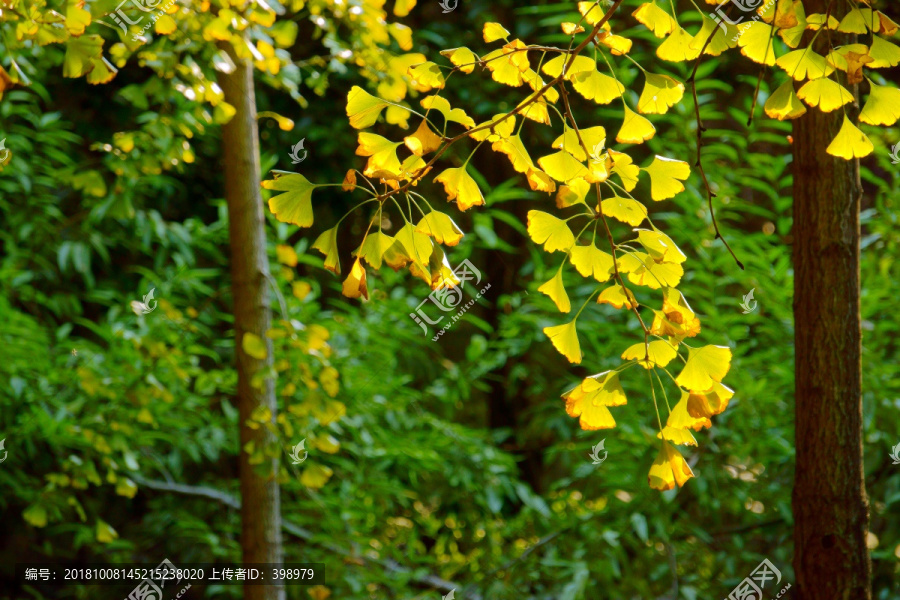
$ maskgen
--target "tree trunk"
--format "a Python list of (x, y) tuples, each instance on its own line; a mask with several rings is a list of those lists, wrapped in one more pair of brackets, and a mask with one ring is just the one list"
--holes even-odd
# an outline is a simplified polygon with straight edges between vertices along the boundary
[[(862, 432), (859, 215), (862, 192), (858, 160), (848, 161), (826, 154), (826, 149), (842, 125), (843, 111), (825, 113), (811, 107), (807, 114), (793, 122), (793, 256), (794, 272), (796, 468), (793, 495), (796, 595), (799, 600), (871, 600), (871, 562), (866, 544), (869, 514), (863, 473)], [(814, 49), (825, 56), (829, 39), (834, 46), (855, 42), (855, 37), (832, 31), (818, 37)], [(805, 0), (806, 13), (827, 13), (831, 0)], [(839, 21), (847, 10), (842, 3), (834, 3), (832, 13)], [(852, 120), (857, 116), (858, 107), (851, 104), (844, 107)], [(842, 77), (841, 83), (856, 96), (858, 90)], [(814, 32), (808, 30), (802, 42), (808, 45)]]
[[(260, 465), (249, 464), (250, 455), (243, 449), (249, 441), (258, 450), (278, 442), (265, 426), (253, 430), (245, 425), (258, 407), (270, 409), (273, 423), (277, 410), (273, 379), (266, 377), (253, 387), (253, 379), (271, 368), (273, 348), (265, 333), (270, 329), (271, 313), (268, 289), (269, 268), (266, 250), (265, 225), (260, 187), (260, 168), (253, 68), (249, 61), (237, 58), (230, 44), (221, 44), (237, 67), (234, 72), (220, 78), (225, 100), (236, 109), (235, 117), (223, 127), (223, 144), (225, 189), (229, 218), (230, 251), (238, 382), (238, 402), (240, 425), (240, 476), (243, 562), (279, 564), (283, 561), (281, 530), (280, 492), (277, 480), (279, 458), (267, 459)], [(286, 594), (282, 585), (244, 586), (244, 600), (283, 600)], [(261, 361), (243, 352), (242, 341), (245, 333), (253, 333), (266, 342), (267, 356)]]

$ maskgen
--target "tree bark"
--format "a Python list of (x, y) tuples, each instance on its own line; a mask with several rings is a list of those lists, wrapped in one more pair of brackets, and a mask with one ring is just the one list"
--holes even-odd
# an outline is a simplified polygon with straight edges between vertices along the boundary
[[(844, 116), (842, 110), (826, 113), (811, 107), (805, 115), (793, 122), (793, 258), (794, 272), (796, 469), (793, 495), (796, 596), (799, 600), (870, 600), (872, 567), (866, 543), (869, 516), (863, 469), (862, 426), (860, 295), (860, 205), (862, 193), (858, 160), (848, 161), (826, 154), (826, 149), (839, 130)], [(831, 12), (839, 21), (847, 11), (843, 4), (822, 0), (805, 0), (806, 14)], [(829, 39), (834, 46), (855, 42), (855, 37), (832, 31), (817, 38), (814, 48), (821, 56), (827, 54)], [(859, 107), (851, 104), (844, 107), (854, 121)], [(842, 78), (841, 83), (857, 97), (857, 88)], [(808, 30), (802, 43), (810, 44), (813, 32)]]
[[(261, 465), (249, 464), (250, 455), (243, 449), (251, 441), (258, 452), (278, 442), (266, 427), (248, 428), (247, 422), (258, 407), (268, 408), (273, 422), (277, 411), (273, 379), (261, 375), (272, 368), (273, 347), (266, 335), (271, 323), (271, 311), (268, 289), (269, 267), (266, 249), (265, 225), (260, 187), (260, 170), (257, 121), (252, 63), (236, 56), (230, 43), (221, 44), (237, 67), (234, 72), (220, 78), (225, 100), (237, 110), (234, 116), (223, 128), (223, 144), (225, 191), (229, 217), (230, 251), (238, 383), (238, 399), (240, 438), (240, 474), (243, 563), (283, 563), (279, 483), (277, 477), (279, 458), (266, 458)], [(244, 586), (244, 600), (284, 600), (284, 586), (267, 585), (263, 586)], [(265, 341), (267, 358), (259, 360), (245, 353), (241, 344), (245, 333), (253, 333)]]

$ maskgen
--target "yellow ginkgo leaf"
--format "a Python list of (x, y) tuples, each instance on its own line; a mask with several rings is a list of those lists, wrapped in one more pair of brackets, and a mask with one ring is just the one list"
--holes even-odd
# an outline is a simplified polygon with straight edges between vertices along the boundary
[(342, 294), (347, 297), (352, 298), (358, 298), (362, 296), (367, 300), (369, 299), (366, 273), (365, 269), (362, 265), (358, 257), (354, 262), (350, 272), (342, 285)]
[(329, 480), (333, 473), (332, 469), (324, 465), (318, 464), (311, 464), (305, 468), (300, 478), (300, 484), (309, 488), (318, 489), (322, 488)]
[(665, 114), (669, 108), (682, 99), (684, 91), (684, 85), (673, 78), (665, 75), (646, 73), (646, 82), (638, 102), (638, 111), (644, 114)]
[(369, 157), (364, 174), (370, 177), (376, 177), (384, 179), (399, 178), (401, 170), (401, 165), (397, 153), (397, 149), (401, 142), (393, 142), (379, 135), (361, 131), (358, 136), (359, 146), (356, 151), (356, 155)]
[(384, 252), (383, 259), (394, 271), (409, 265), (411, 273), (431, 285), (433, 283), (430, 271), (427, 265), (435, 247), (426, 235), (416, 232), (414, 226), (409, 222), (395, 235), (395, 242)]
[(119, 537), (118, 532), (110, 525), (101, 519), (98, 518), (96, 523), (95, 532), (96, 541), (103, 543), (110, 543)]
[(436, 95), (426, 97), (421, 101), (421, 105), (428, 110), (435, 110), (441, 113), (447, 121), (460, 123), (468, 129), (475, 126), (474, 120), (470, 117), (460, 108), (452, 109), (449, 103), (445, 98)]
[(807, 112), (806, 108), (794, 91), (793, 80), (788, 79), (770, 96), (765, 105), (765, 111), (768, 116), (779, 120), (792, 119), (798, 118)]
[(385, 120), (388, 124), (397, 125), (404, 129), (408, 129), (409, 125), (408, 121), (411, 114), (408, 106), (405, 103), (397, 105), (392, 105), (388, 106), (385, 112)]
[(853, 85), (861, 82), (864, 78), (862, 71), (864, 65), (874, 62), (873, 58), (867, 54), (859, 54), (852, 52), (848, 52), (845, 56), (847, 63), (847, 81), (848, 85)]
[(629, 252), (620, 257), (618, 263), (618, 270), (622, 273), (627, 273), (629, 281), (638, 285), (646, 286), (652, 289), (657, 289), (668, 286), (673, 287), (678, 285), (684, 273), (683, 267), (677, 263), (658, 263), (648, 254), (637, 252)]
[(276, 254), (278, 262), (289, 267), (293, 267), (297, 265), (298, 261), (298, 257), (296, 251), (292, 246), (284, 244), (278, 244), (276, 247)]
[(592, 100), (599, 104), (607, 104), (616, 98), (620, 97), (625, 90), (624, 86), (614, 78), (600, 73), (596, 69), (577, 73), (572, 79), (575, 90), (587, 99)]
[[(369, 234), (359, 248), (353, 252), (353, 255), (361, 258), (367, 262), (370, 266), (377, 270), (381, 268), (383, 257), (388, 249), (396, 242), (392, 236), (385, 234), (381, 231), (377, 231)], [(336, 242), (334, 246), (336, 253)]]
[(700, 332), (701, 323), (680, 292), (673, 288), (667, 288), (664, 293), (662, 311), (654, 311), (654, 319), (651, 325), (650, 334), (660, 336), (671, 336), (677, 340), (686, 337), (694, 337)]
[(639, 166), (633, 164), (633, 160), (630, 155), (613, 150), (609, 150), (608, 155), (609, 162), (611, 163), (611, 172), (617, 174), (622, 182), (622, 184), (626, 191), (631, 191), (637, 186), (640, 170)]
[(256, 334), (251, 332), (245, 332), (242, 338), (242, 348), (245, 354), (258, 360), (264, 360), (268, 355), (268, 350), (267, 343), (263, 338)]
[(617, 134), (616, 141), (620, 143), (625, 143), (640, 144), (652, 138), (655, 134), (655, 128), (649, 120), (633, 111), (626, 104), (624, 107), (624, 118), (623, 125)]
[(662, 431), (657, 434), (657, 439), (665, 439), (674, 444), (696, 446), (698, 445), (695, 439), (688, 429), (675, 428), (670, 426), (665, 426)]
[(861, 9), (866, 23), (874, 25), (873, 33), (880, 33), (889, 36), (893, 36), (897, 33), (900, 26), (881, 11), (875, 11), (874, 20), (871, 14), (872, 13), (871, 9)]
[(688, 411), (689, 392), (682, 391), (681, 397), (679, 401), (671, 411), (666, 423), (667, 426), (679, 429), (691, 429), (695, 431), (699, 431), (704, 428), (710, 428), (712, 424), (710, 419), (706, 417), (692, 417)]
[(356, 171), (354, 169), (350, 169), (346, 172), (344, 180), (342, 183), (342, 190), (345, 191), (351, 192), (355, 190), (357, 181), (356, 175)]
[(592, 243), (589, 245), (581, 246), (577, 246), (572, 249), (570, 253), (570, 260), (577, 270), (584, 277), (592, 277), (602, 283), (608, 281), (613, 274), (615, 265), (612, 255), (599, 249)]
[(892, 87), (878, 85), (873, 82), (869, 81), (871, 89), (870, 94), (859, 116), (861, 122), (872, 125), (893, 126), (900, 118), (900, 89)]
[(550, 214), (540, 211), (532, 210), (527, 213), (527, 230), (532, 240), (538, 244), (543, 244), (545, 251), (550, 252), (559, 251), (568, 252), (575, 242), (574, 236), (566, 222)]
[(825, 57), (829, 65), (842, 71), (847, 72), (849, 68), (847, 59), (847, 55), (852, 52), (861, 55), (868, 54), (869, 48), (864, 44), (848, 44), (836, 48), (829, 52)]
[(434, 181), (443, 183), (449, 200), (457, 200), (458, 207), (462, 212), (473, 206), (484, 204), (484, 199), (478, 186), (474, 179), (467, 172), (464, 166), (460, 168), (448, 168), (436, 177)]
[[(712, 56), (718, 56), (727, 50), (736, 46), (737, 42), (735, 38), (737, 29), (734, 26), (722, 21), (717, 22), (704, 15), (702, 26), (691, 42), (691, 48), (699, 52), (706, 46), (704, 54)], [(726, 25), (727, 34), (721, 29), (720, 25)], [(712, 38), (707, 45), (706, 43), (712, 33)]]
[(584, 430), (594, 431), (604, 429), (611, 429), (615, 427), (616, 423), (609, 409), (604, 405), (581, 399), (574, 400), (567, 398), (566, 407), (567, 414), (572, 417), (579, 417), (579, 425)]
[(684, 388), (694, 391), (705, 391), (710, 389), (715, 382), (720, 382), (728, 372), (732, 356), (731, 349), (727, 347), (710, 345), (699, 348), (689, 348), (689, 355), (686, 365), (676, 379), (676, 383)]
[(429, 61), (427, 61), (418, 65), (409, 67), (407, 74), (412, 80), (409, 85), (420, 92), (428, 92), (435, 88), (440, 89), (444, 87), (445, 83), (445, 79), (438, 65)]
[(486, 22), (483, 28), (483, 38), (486, 43), (490, 43), (500, 39), (504, 39), (509, 36), (509, 32), (501, 24), (494, 22)]
[(792, 51), (780, 57), (776, 61), (776, 65), (785, 70), (788, 75), (799, 81), (810, 78), (828, 77), (835, 69), (825, 61), (826, 58), (807, 48)]
[[(594, 26), (602, 20), (605, 15), (604, 10), (600, 7), (596, 1), (589, 0), (587, 1), (580, 1), (577, 5), (579, 12), (585, 17), (585, 21), (592, 26)], [(607, 22), (603, 27), (606, 31), (610, 30)]]
[(444, 50), (439, 52), (449, 59), (451, 63), (458, 67), (460, 71), (467, 74), (472, 73), (478, 60), (478, 58), (472, 51), (465, 47), (459, 47), (459, 48)]
[(509, 60), (507, 52), (502, 49), (497, 49), (484, 56), (482, 61), (491, 72), (492, 78), (497, 82), (514, 87), (518, 87), (526, 83), (521, 70), (513, 63)]
[(666, 11), (657, 6), (656, 0), (651, 1), (653, 2), (644, 3), (632, 13), (633, 17), (648, 28), (656, 37), (662, 38), (676, 30), (677, 24), (673, 17)]
[(551, 193), (556, 190), (556, 184), (550, 176), (536, 168), (532, 167), (526, 171), (526, 177), (530, 187), (534, 191), (541, 191)]
[(809, 81), (801, 87), (797, 93), (798, 97), (811, 106), (817, 107), (824, 112), (830, 112), (854, 100), (853, 95), (845, 88), (835, 81), (827, 78), (818, 78)]
[(679, 27), (657, 48), (656, 55), (661, 59), (672, 62), (682, 62), (695, 59), (700, 54), (700, 50), (694, 43), (694, 37), (681, 27)]
[(546, 102), (541, 98), (534, 102), (531, 102), (531, 97), (524, 99), (521, 105), (526, 105), (526, 107), (518, 113), (524, 117), (539, 123), (547, 125), (550, 125), (550, 118)]
[(549, 175), (556, 180), (565, 183), (576, 178), (584, 178), (587, 174), (587, 170), (585, 166), (571, 154), (565, 151), (561, 151), (554, 154), (542, 157), (538, 161), (539, 166)]
[(900, 47), (877, 36), (873, 36), (873, 41), (868, 53), (874, 60), (867, 65), (872, 69), (895, 67), (900, 61)]
[(557, 77), (562, 73), (562, 69), (571, 61), (567, 70), (565, 80), (572, 80), (577, 73), (596, 71), (596, 61), (588, 56), (576, 55), (573, 61), (570, 54), (562, 54), (542, 64), (541, 71), (551, 77)]
[(538, 291), (550, 297), (554, 302), (561, 313), (568, 313), (571, 309), (571, 305), (563, 283), (563, 271), (559, 268), (555, 276), (540, 286)]
[(524, 74), (530, 71), (530, 63), (527, 54), (527, 46), (520, 39), (516, 39), (502, 46), (503, 53), (505, 53), (509, 62), (514, 65)]
[(642, 343), (635, 344), (624, 351), (620, 358), (627, 360), (637, 360), (639, 364), (646, 369), (650, 369), (655, 366), (664, 367), (673, 359), (677, 356), (677, 351), (674, 346), (667, 341), (663, 340), (654, 340), (648, 344)]
[(827, 15), (827, 22), (826, 19), (826, 15), (821, 13), (814, 13), (809, 15), (806, 17), (807, 25), (807, 29), (815, 31), (819, 30), (824, 26), (826, 29), (835, 30), (839, 27), (839, 23), (833, 15)]
[(584, 179), (576, 179), (560, 187), (556, 197), (556, 206), (561, 209), (569, 207), (581, 203), (585, 203), (585, 198), (591, 186)]
[(629, 310), (635, 308), (638, 304), (632, 292), (624, 288), (620, 285), (616, 284), (608, 288), (604, 289), (598, 297), (597, 304), (609, 304), (618, 309), (625, 307)]
[(769, 25), (762, 22), (756, 21), (746, 24), (741, 24), (743, 32), (738, 41), (741, 48), (741, 53), (755, 62), (769, 66), (775, 65), (775, 57), (772, 36), (773, 28)]
[(493, 151), (501, 152), (507, 155), (511, 162), (513, 167), (517, 172), (524, 173), (535, 167), (533, 162), (522, 142), (520, 136), (518, 134), (497, 141), (492, 144)]
[(637, 226), (647, 218), (647, 210), (645, 206), (633, 199), (615, 196), (601, 201), (601, 207), (603, 214), (633, 226)]
[(561, 25), (561, 29), (565, 34), (570, 36), (575, 34), (580, 33), (585, 31), (584, 27), (571, 22), (563, 22)]
[(439, 148), (441, 144), (441, 138), (432, 131), (426, 120), (423, 120), (416, 131), (411, 135), (404, 138), (404, 143), (411, 152), (417, 156), (421, 156), (433, 152)]
[(555, 348), (573, 364), (579, 364), (583, 357), (577, 335), (576, 325), (576, 321), (574, 320), (566, 324), (544, 328), (543, 331), (551, 341)]
[(690, 416), (696, 418), (704, 418), (708, 419), (712, 416), (720, 414), (727, 408), (729, 401), (734, 396), (734, 391), (720, 383), (716, 382), (711, 389), (704, 392), (691, 392), (687, 401), (687, 411)]
[(154, 29), (157, 34), (166, 35), (173, 33), (177, 29), (177, 25), (174, 19), (168, 15), (162, 15), (155, 24)]
[(653, 489), (663, 491), (673, 489), (676, 483), (682, 487), (686, 481), (694, 476), (692, 470), (678, 450), (668, 440), (663, 440), (663, 445), (650, 469), (648, 480), (649, 486)]
[[(543, 78), (535, 71), (529, 67), (522, 75), (525, 81), (533, 91), (537, 92), (543, 89), (545, 85)], [(555, 88), (551, 87), (543, 92), (543, 96), (542, 99), (550, 103), (555, 103), (559, 98), (559, 94)]]
[(845, 114), (843, 119), (843, 123), (841, 129), (826, 150), (828, 154), (850, 160), (867, 156), (874, 151), (874, 146), (870, 139), (859, 129), (855, 126)]
[(317, 186), (308, 181), (303, 175), (297, 174), (278, 176), (273, 180), (266, 180), (262, 182), (262, 187), (266, 189), (285, 192), (271, 198), (268, 203), (269, 209), (276, 217), (280, 221), (297, 225), (301, 227), (311, 227), (314, 220), (311, 199), (312, 192)]
[(338, 275), (340, 274), (340, 265), (337, 241), (337, 226), (336, 226), (325, 231), (319, 235), (311, 247), (325, 254), (324, 268)]
[(487, 128), (477, 131), (470, 132), (468, 135), (477, 141), (487, 140), (493, 142), (510, 137), (515, 129), (516, 120), (515, 115), (502, 114), (494, 115), (492, 119), (484, 123), (479, 123), (475, 130), (483, 126), (488, 126)]
[(868, 27), (861, 11), (857, 8), (852, 8), (841, 21), (838, 27), (838, 31), (846, 33), (864, 34), (868, 33)]
[(552, 144), (553, 148), (563, 150), (573, 155), (578, 161), (582, 161), (586, 160), (588, 156), (583, 149), (582, 142), (587, 146), (588, 152), (593, 155), (598, 154), (603, 150), (606, 140), (606, 131), (604, 127), (599, 126), (580, 129), (578, 132), (565, 126), (564, 133), (555, 139)]
[(677, 246), (669, 236), (657, 230), (638, 230), (638, 238), (640, 242), (656, 262), (668, 262), (680, 264), (686, 262), (686, 256)]
[(375, 123), (382, 110), (389, 105), (389, 103), (374, 96), (357, 86), (353, 86), (348, 95), (348, 100), (346, 111), (351, 126), (357, 129), (363, 129), (369, 127)]
[(650, 174), (651, 182), (651, 198), (656, 201), (672, 198), (685, 189), (681, 182), (687, 179), (690, 174), (690, 167), (686, 162), (668, 158), (657, 155), (649, 166), (642, 169)]
[(84, 33), (85, 29), (91, 22), (91, 13), (83, 8), (84, 2), (69, 0), (67, 7), (65, 22), (65, 26), (69, 33), (74, 36), (80, 36)]
[(566, 412), (573, 417), (581, 417), (580, 424), (583, 429), (598, 429), (615, 427), (615, 423), (608, 411), (595, 411), (596, 407), (624, 406), (627, 402), (624, 391), (619, 381), (619, 373), (615, 371), (607, 371), (586, 378), (579, 384), (561, 396), (566, 400)]
[(452, 246), (457, 245), (462, 238), (464, 234), (448, 215), (438, 211), (432, 211), (423, 217), (416, 226), (416, 231), (432, 237), (437, 243)]
[(610, 34), (602, 30), (597, 36), (597, 41), (610, 49), (612, 54), (616, 56), (626, 55), (632, 47), (632, 41), (629, 39), (621, 36)]

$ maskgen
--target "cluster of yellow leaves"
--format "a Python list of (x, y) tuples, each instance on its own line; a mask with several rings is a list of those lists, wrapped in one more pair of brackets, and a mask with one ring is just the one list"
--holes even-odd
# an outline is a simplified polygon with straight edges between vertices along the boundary
[[(557, 209), (575, 209), (575, 214), (565, 219), (537, 209), (528, 213), (527, 233), (549, 253), (562, 252), (566, 257), (554, 276), (539, 287), (563, 314), (572, 310), (564, 279), (566, 263), (570, 263), (579, 276), (597, 283), (597, 303), (637, 312), (640, 306), (630, 285), (662, 292), (663, 302), (645, 333), (655, 339), (626, 348), (622, 368), (587, 378), (565, 395), (567, 412), (589, 430), (616, 426), (609, 408), (626, 403), (618, 374), (630, 365), (662, 370), (679, 356), (686, 364), (677, 381), (685, 396), (685, 406), (676, 405), (660, 435), (667, 470), (654, 464), (650, 484), (662, 490), (684, 481), (691, 471), (671, 445), (694, 442), (688, 430), (697, 427), (680, 415), (705, 410), (704, 425), (728, 404), (711, 398), (730, 364), (730, 350), (715, 347), (689, 348), (681, 342), (700, 333), (700, 322), (677, 289), (684, 272), (685, 255), (670, 237), (653, 226), (648, 207), (631, 195), (644, 177), (652, 202), (670, 200), (683, 190), (691, 168), (683, 161), (657, 156), (642, 168), (625, 150), (608, 147), (605, 126), (578, 127), (567, 119), (549, 151), (533, 159), (520, 134), (525, 123), (552, 126), (550, 105), (561, 102), (560, 84), (599, 104), (623, 101), (623, 121), (614, 140), (619, 144), (641, 144), (654, 136), (654, 126), (642, 114), (664, 114), (683, 97), (684, 85), (668, 75), (645, 73), (644, 87), (634, 110), (623, 100), (624, 86), (612, 75), (601, 73), (596, 58), (566, 53), (547, 56), (545, 50), (526, 45), (498, 23), (486, 23), (483, 33), (484, 42), (500, 46), (481, 57), (465, 46), (440, 53), (453, 65), (445, 68), (424, 59), (404, 65), (424, 113), (415, 111), (379, 87), (377, 97), (356, 86), (349, 92), (346, 111), (351, 127), (366, 131), (383, 118), (389, 124), (404, 124), (388, 114), (393, 108), (418, 117), (415, 131), (397, 140), (360, 130), (356, 154), (368, 160), (363, 171), (349, 170), (341, 188), (368, 193), (379, 208), (359, 246), (342, 290), (347, 297), (368, 297), (365, 263), (378, 270), (384, 262), (394, 269), (405, 268), (435, 289), (455, 285), (442, 245), (455, 246), (464, 235), (450, 217), (434, 209), (415, 189), (451, 144), (467, 138), (506, 156), (532, 190), (555, 194)], [(529, 88), (514, 110), (479, 123), (441, 94), (452, 74), (472, 74), (479, 65), (499, 84)], [(262, 186), (280, 193), (269, 199), (269, 207), (279, 220), (307, 228), (313, 225), (312, 192), (318, 187), (300, 174), (278, 174)], [(462, 211), (485, 203), (481, 191), (469, 171), (468, 162), (441, 170), (433, 179)], [(629, 53), (632, 41), (612, 33), (608, 24), (597, 27), (604, 15), (594, 2), (581, 2), (582, 21), (598, 29), (597, 43), (615, 57)], [(557, 350), (575, 364), (583, 360), (576, 324), (580, 310), (570, 322), (543, 329)], [(321, 233), (312, 246), (325, 256), (324, 267), (340, 275), (341, 269), (336, 226)], [(635, 237), (626, 244), (601, 247), (596, 228), (608, 218), (625, 224)], [(653, 3), (637, 13), (659, 35), (687, 35)], [(404, 193), (410, 213), (396, 203), (403, 223), (392, 236), (383, 230), (383, 213), (391, 199)], [(585, 30), (580, 24), (565, 23), (562, 31), (574, 36)], [(577, 218), (587, 222), (576, 236), (568, 224)], [(685, 55), (674, 41), (664, 55)], [(414, 225), (412, 204), (420, 210), (422, 217)], [(581, 235), (593, 225), (593, 236), (582, 240)], [(706, 404), (697, 399), (687, 408), (688, 397), (707, 398)], [(596, 201), (587, 199), (594, 186)]]
[[(895, 36), (900, 26), (880, 11), (853, 4), (840, 21), (831, 15), (806, 14), (802, 0), (781, 0), (765, 3), (757, 9), (756, 14), (735, 26), (719, 17), (714, 20), (704, 15), (701, 29), (693, 36), (680, 27), (673, 16), (653, 0), (641, 5), (632, 15), (659, 38), (669, 37), (657, 48), (657, 56), (664, 60), (678, 62), (696, 59), (700, 53), (717, 56), (729, 48), (739, 47), (742, 54), (757, 63), (781, 68), (789, 77), (769, 97), (765, 104), (766, 115), (779, 120), (794, 119), (806, 113), (807, 105), (829, 113), (854, 101), (854, 95), (838, 80), (837, 72), (843, 73), (841, 80), (850, 85), (868, 82), (870, 91), (859, 117), (859, 122), (875, 126), (892, 126), (900, 119), (900, 89), (886, 85), (880, 77), (865, 74), (864, 70), (892, 68), (900, 64), (900, 47), (884, 38)], [(829, 154), (849, 160), (866, 156), (874, 151), (874, 144), (845, 114), (842, 126), (826, 150)], [(824, 57), (809, 47), (799, 48), (805, 30), (817, 31), (816, 36), (829, 31), (867, 36), (872, 42), (832, 46)], [(776, 59), (776, 34), (789, 50)], [(665, 102), (664, 96), (657, 95), (649, 106), (658, 107)], [(707, 0), (707, 4), (719, 4), (713, 0)]]

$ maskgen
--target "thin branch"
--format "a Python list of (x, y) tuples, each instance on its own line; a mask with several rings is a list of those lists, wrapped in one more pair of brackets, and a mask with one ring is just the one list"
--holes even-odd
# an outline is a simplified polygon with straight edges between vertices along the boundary
[[(375, 559), (354, 553), (347, 549), (328, 542), (317, 540), (313, 532), (282, 518), (282, 528), (287, 532), (301, 539), (347, 558), (351, 558), (356, 563), (362, 562), (378, 565), (387, 571), (400, 574), (419, 584), (447, 593), (463, 586), (431, 574), (417, 574), (415, 570), (404, 566), (392, 559)], [(156, 490), (209, 498), (236, 510), (240, 509), (241, 503), (240, 499), (223, 491), (209, 487), (188, 485), (150, 480), (136, 474), (130, 474), (131, 479), (145, 487)], [(467, 599), (483, 600), (479, 593), (466, 594)]]

